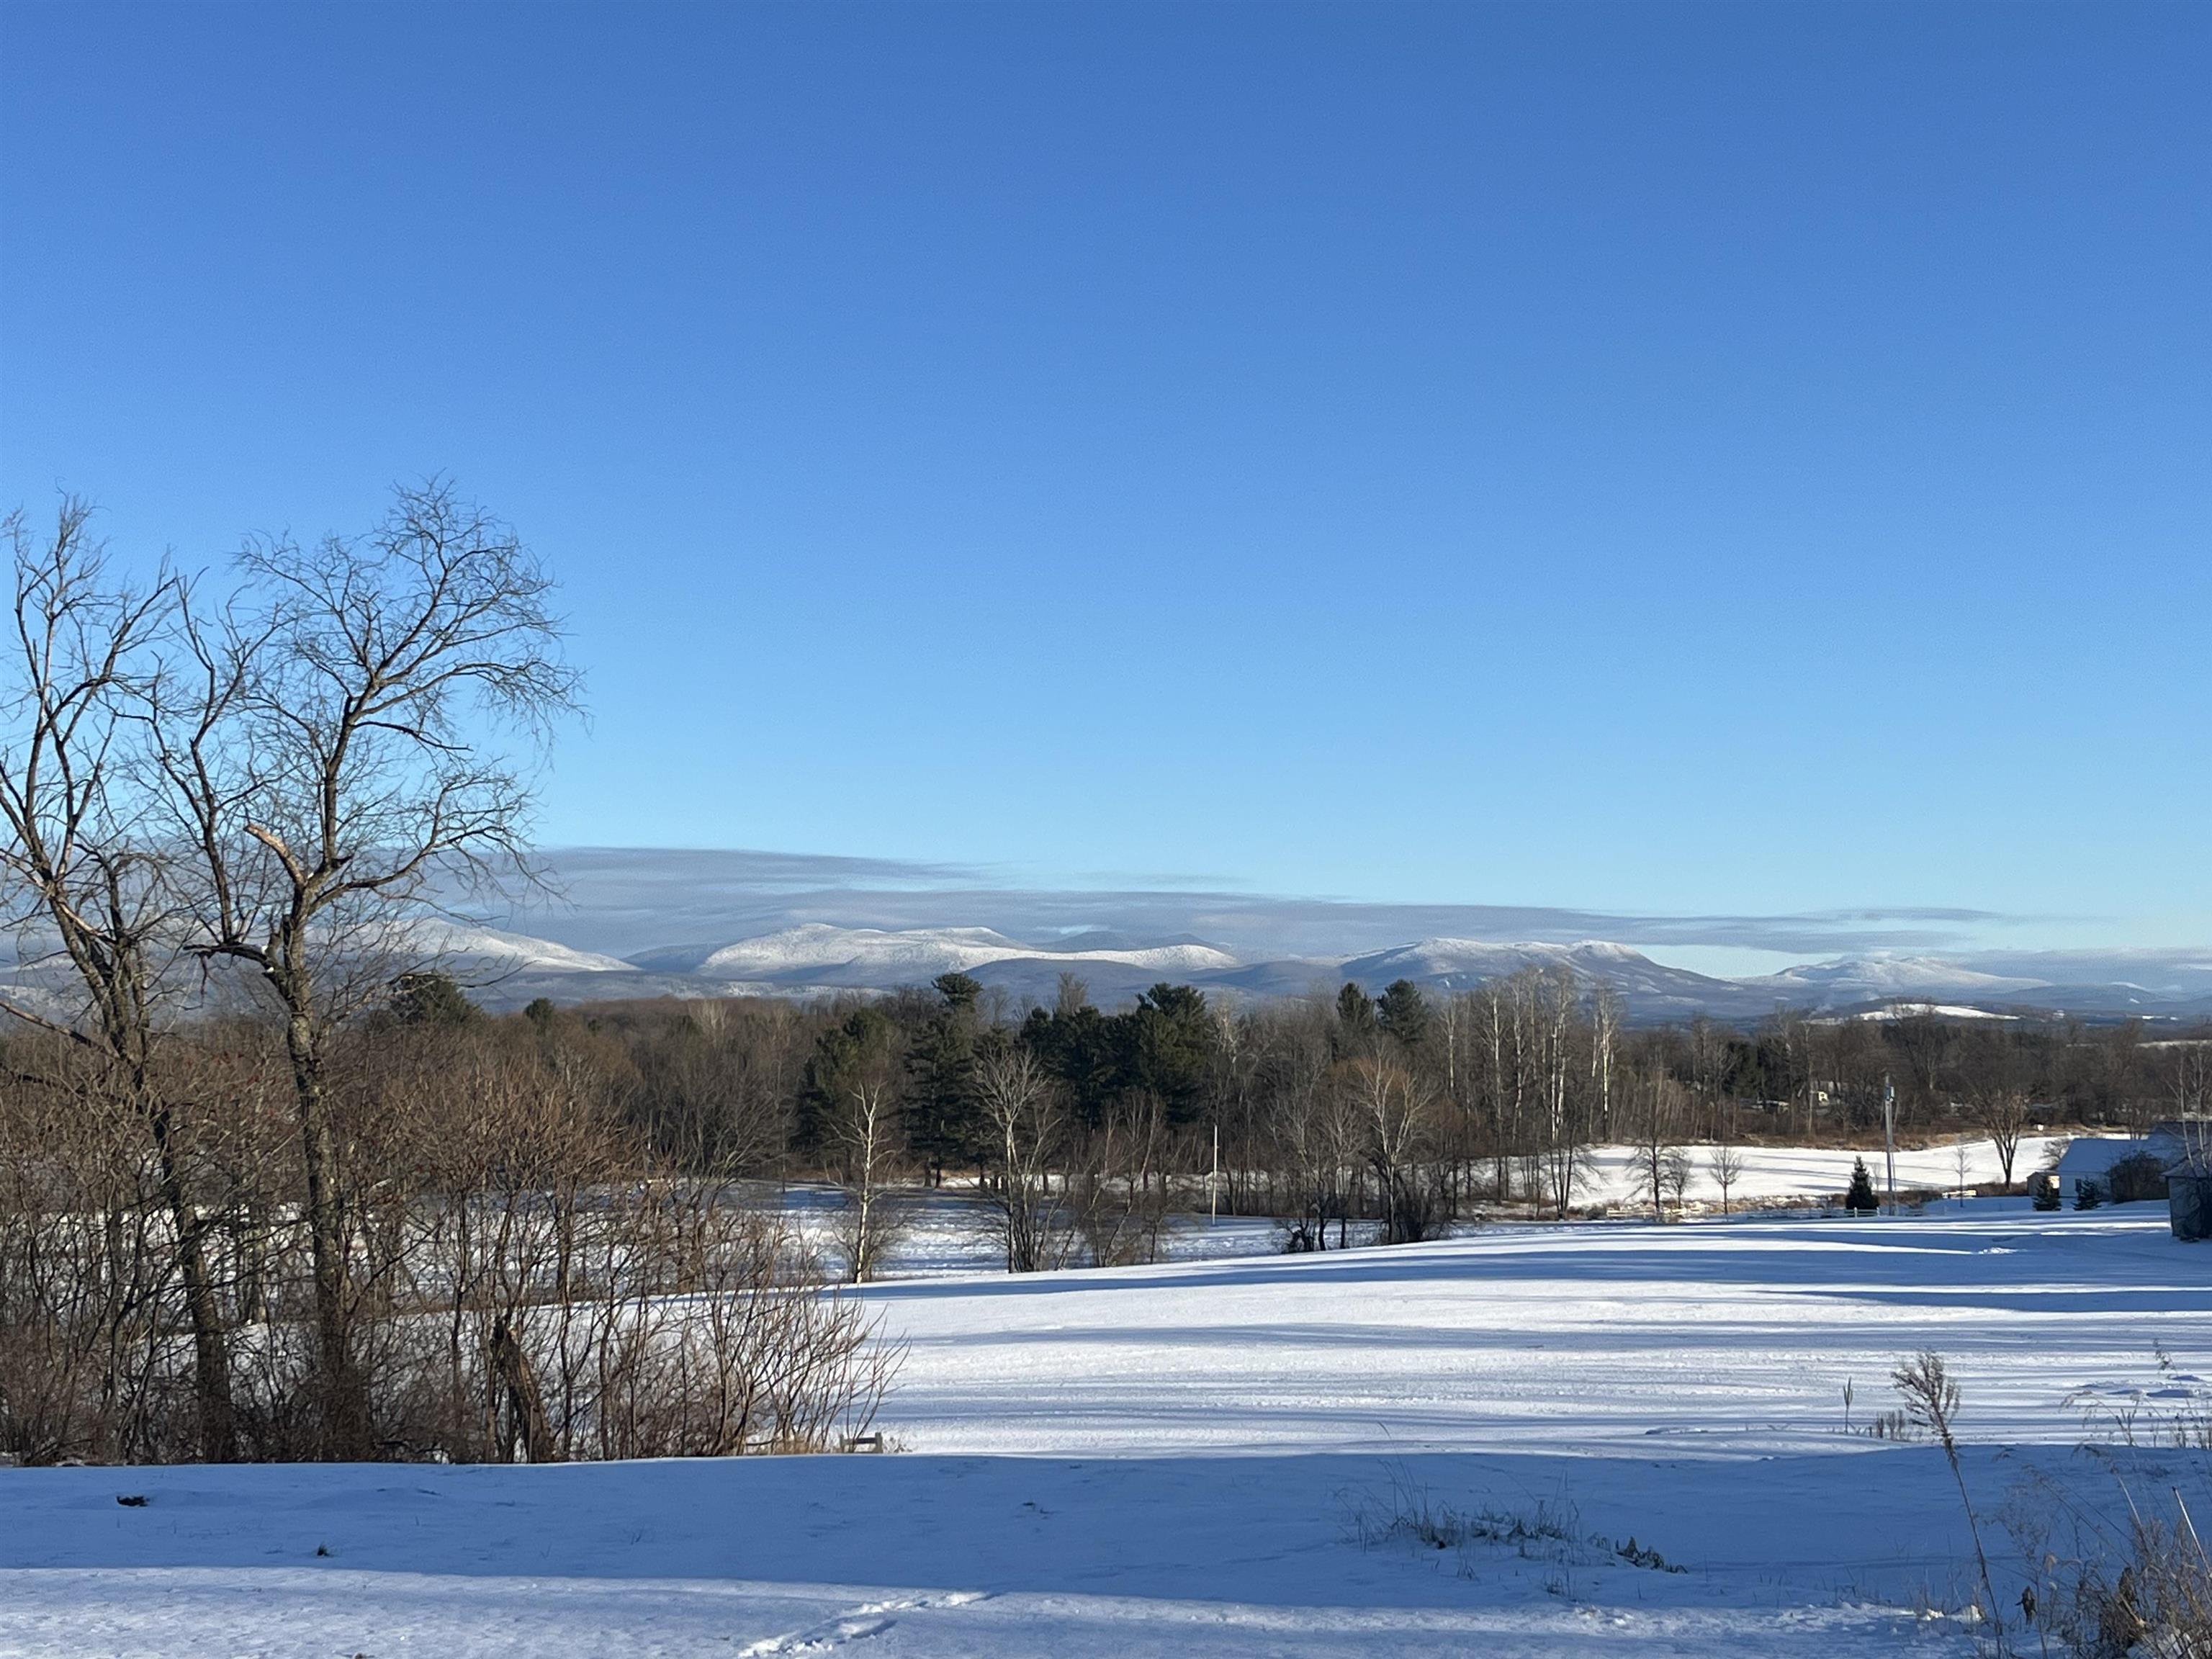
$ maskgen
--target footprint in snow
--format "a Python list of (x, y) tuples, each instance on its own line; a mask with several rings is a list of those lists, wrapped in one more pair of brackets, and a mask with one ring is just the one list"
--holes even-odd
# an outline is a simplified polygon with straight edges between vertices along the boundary
[(896, 1613), (965, 1606), (988, 1599), (982, 1592), (954, 1592), (943, 1595), (896, 1599), (867, 1604), (804, 1630), (757, 1641), (739, 1650), (738, 1659), (768, 1659), (769, 1656), (820, 1653), (883, 1634), (896, 1624)]

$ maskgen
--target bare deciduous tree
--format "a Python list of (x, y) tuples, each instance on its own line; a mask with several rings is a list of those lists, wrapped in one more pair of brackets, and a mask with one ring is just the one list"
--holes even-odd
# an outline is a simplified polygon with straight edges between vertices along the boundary
[(1425, 1085), (1401, 1065), (1379, 1054), (1355, 1059), (1346, 1086), (1362, 1121), (1367, 1160), (1375, 1175), (1382, 1223), (1381, 1243), (1419, 1242), (1431, 1231), (1436, 1218), (1431, 1196), (1422, 1188), (1419, 1160), (1432, 1124), (1434, 1097)]
[(1655, 1076), (1641, 1080), (1637, 1158), (1641, 1184), (1652, 1206), (1654, 1220), (1666, 1220), (1665, 1200), (1671, 1188), (1678, 1195), (1686, 1176), (1687, 1161), (1677, 1141), (1685, 1109), (1682, 1087), (1668, 1077)]
[(349, 1224), (326, 1078), (331, 1036), (386, 979), (378, 958), (404, 945), (414, 918), (443, 884), (494, 882), (522, 868), (532, 763), (555, 722), (573, 710), (578, 679), (562, 660), (549, 579), (508, 528), (435, 482), (401, 491), (380, 526), (364, 538), (328, 538), (310, 549), (283, 540), (250, 543), (240, 563), (252, 588), (240, 603), (210, 615), (186, 606), (175, 635), (187, 670), (164, 689), (153, 723), (182, 839), (194, 853), (193, 946), (205, 960), (242, 966), (279, 1012), (294, 1084), (311, 1243), (325, 1450), (355, 1458), (373, 1451), (374, 1428), (351, 1349)]
[(826, 1121), (826, 1138), (843, 1200), (838, 1226), (848, 1279), (856, 1284), (875, 1278), (908, 1216), (892, 1180), (902, 1146), (900, 1086), (904, 1066), (894, 1027), (885, 1020), (871, 1026), (871, 1039), (843, 1077)]
[(1049, 1270), (1066, 1266), (1074, 1243), (1073, 1218), (1065, 1192), (1056, 1202), (1050, 1184), (1051, 1170), (1066, 1158), (1066, 1127), (1057, 1090), (1030, 1050), (1018, 1044), (1006, 1044), (987, 1052), (977, 1066), (980, 1098), (994, 1136), (998, 1188), (996, 1217), (1009, 1273)]
[(2000, 1088), (1987, 1093), (1976, 1105), (1976, 1121), (1991, 1140), (2000, 1161), (2002, 1183), (2010, 1188), (2018, 1148), (2029, 1123), (2030, 1108), (2027, 1094), (2014, 1088)]
[(1745, 1172), (1746, 1162), (1741, 1152), (1733, 1145), (1724, 1142), (1712, 1148), (1707, 1158), (1707, 1170), (1721, 1193), (1724, 1216), (1730, 1214), (1730, 1192)]
[(207, 1224), (190, 1197), (184, 1133), (173, 1103), (156, 1083), (153, 1062), (178, 939), (175, 881), (152, 830), (133, 749), (143, 702), (157, 670), (150, 652), (179, 599), (180, 586), (166, 571), (143, 589), (110, 581), (83, 501), (64, 501), (50, 538), (35, 538), (20, 512), (0, 526), (13, 552), (15, 647), (6, 686), (4, 747), (0, 747), (0, 816), (6, 824), (0, 866), (23, 909), (13, 918), (22, 930), (54, 944), (82, 994), (86, 1018), (52, 1020), (16, 999), (0, 1006), (21, 1020), (39, 1024), (98, 1056), (104, 1086), (145, 1126), (158, 1173), (158, 1187), (193, 1340), (201, 1455), (211, 1462), (234, 1455), (233, 1402), (224, 1323), (208, 1261)]

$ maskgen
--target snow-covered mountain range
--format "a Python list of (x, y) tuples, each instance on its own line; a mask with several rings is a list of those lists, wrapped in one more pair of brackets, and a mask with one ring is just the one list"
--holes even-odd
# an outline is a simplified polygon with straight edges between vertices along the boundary
[(985, 927), (895, 930), (842, 927), (824, 923), (810, 923), (722, 945), (666, 947), (641, 953), (631, 960), (637, 967), (738, 981), (876, 988), (921, 982), (951, 971), (970, 972), (994, 963), (1048, 956), (1058, 965), (1101, 963), (1171, 977), (1233, 969), (1239, 964), (1229, 953), (1194, 941), (1128, 948), (1115, 943), (1091, 943), (1085, 934), (1044, 946), (1021, 943)]
[[(1066, 976), (1079, 978), (1097, 1006), (1111, 1009), (1164, 980), (1243, 1000), (1334, 994), (1348, 980), (1376, 992), (1401, 978), (1442, 994), (1531, 969), (1565, 970), (1584, 990), (1611, 986), (1633, 1021), (1681, 1019), (1698, 1012), (1743, 1023), (1790, 1007), (1841, 1018), (1928, 1006), (2004, 1015), (2043, 1009), (2092, 1018), (2212, 1018), (2212, 949), (1966, 950), (1953, 945), (1990, 920), (1971, 912), (1890, 911), (1798, 916), (1639, 916), (1603, 912), (1298, 899), (1200, 889), (1014, 889), (959, 881), (957, 872), (766, 855), (571, 848), (556, 860), (555, 878), (511, 908), (465, 921), (450, 911), (421, 915), (391, 941), (393, 961), (441, 961), (488, 1006), (735, 994), (806, 996), (918, 987), (950, 970), (969, 974), (1010, 1006), (1054, 1001)], [(0, 931), (0, 981), (19, 1006), (67, 1018), (79, 996), (66, 965), (33, 931)], [(1754, 977), (1722, 978), (1666, 958), (1716, 945), (1757, 951), (1794, 965)], [(210, 994), (195, 974), (174, 989), (185, 1000)]]
[(1332, 993), (1346, 980), (1376, 991), (1401, 978), (1437, 991), (1460, 990), (1531, 967), (1565, 969), (1585, 990), (1608, 984), (1636, 1020), (1680, 1018), (1698, 1012), (1734, 1020), (1756, 1019), (1784, 1006), (1837, 1015), (1924, 1005), (2007, 1012), (2047, 1008), (2082, 1014), (2193, 1018), (2212, 1014), (2212, 953), (2145, 952), (2044, 959), (2045, 972), (1995, 972), (1943, 956), (1870, 954), (1844, 957), (1752, 978), (1724, 979), (1660, 963), (1630, 945), (1595, 939), (1571, 943), (1434, 938), (1356, 955), (1244, 957), (1188, 935), (1150, 939), (1098, 928), (1025, 941), (990, 928), (959, 927), (888, 928), (808, 921), (740, 939), (651, 948), (620, 958), (518, 933), (441, 923), (425, 934), (483, 1002), (508, 1008), (542, 995), (563, 1003), (663, 995), (818, 994), (841, 991), (878, 992), (924, 984), (945, 972), (965, 972), (1014, 1002), (1053, 1000), (1064, 975), (1080, 978), (1095, 1001), (1110, 1007), (1163, 980), (1253, 998)]
[(1792, 968), (1741, 983), (1771, 991), (1777, 999), (1795, 1005), (1825, 1006), (1836, 1003), (1898, 999), (1920, 1001), (2002, 998), (2044, 988), (2049, 981), (1996, 975), (1972, 969), (1936, 956), (1859, 956)]

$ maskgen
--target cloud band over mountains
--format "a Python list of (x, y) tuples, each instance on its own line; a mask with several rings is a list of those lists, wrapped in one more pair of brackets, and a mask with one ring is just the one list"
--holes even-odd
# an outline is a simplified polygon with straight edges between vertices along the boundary
[(1433, 937), (1568, 943), (1592, 938), (1644, 946), (1707, 946), (1814, 956), (1869, 951), (1941, 951), (1967, 945), (1977, 928), (2006, 920), (1990, 912), (1954, 908), (1865, 908), (1781, 915), (1711, 914), (1656, 915), (1553, 907), (1387, 902), (1164, 886), (1085, 889), (1019, 885), (972, 866), (738, 850), (568, 848), (544, 854), (551, 885), (548, 897), (485, 915), (483, 919), (583, 950), (623, 955), (684, 942), (719, 942), (811, 922), (885, 928), (983, 927), (1038, 944), (1085, 928), (1154, 938), (1194, 937), (1242, 954), (1328, 957), (1358, 954)]

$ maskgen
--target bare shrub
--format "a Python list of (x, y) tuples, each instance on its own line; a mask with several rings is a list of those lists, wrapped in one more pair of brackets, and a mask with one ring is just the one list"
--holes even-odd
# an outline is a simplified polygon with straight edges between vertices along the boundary
[(868, 1428), (899, 1354), (875, 1342), (859, 1308), (837, 1297), (781, 1212), (758, 1210), (727, 1185), (659, 1169), (632, 1131), (599, 1114), (575, 1077), (471, 1041), (460, 1055), (425, 1054), (391, 1083), (385, 1118), (404, 1127), (383, 1162), (420, 1180), (404, 1212), (394, 1289), (374, 1322), (392, 1335), (380, 1397), (410, 1402), (411, 1416), (392, 1431), (408, 1449), (471, 1459), (537, 1461), (825, 1449)]
[(1175, 1200), (1162, 1161), (1166, 1139), (1164, 1115), (1158, 1097), (1139, 1095), (1115, 1103), (1099, 1127), (1083, 1138), (1073, 1159), (1068, 1194), (1075, 1226), (1094, 1265), (1105, 1267), (1158, 1261)]
[[(866, 1431), (899, 1358), (853, 1304), (838, 1298), (779, 1210), (759, 1211), (727, 1185), (668, 1170), (564, 1059), (484, 1030), (431, 1034), (366, 1029), (349, 1033), (333, 1054), (332, 1123), (345, 1150), (335, 1189), (350, 1261), (345, 1316), (374, 1455), (507, 1462), (829, 1449)], [(136, 1116), (105, 1097), (58, 1090), (51, 1069), (35, 1088), (0, 1081), (0, 1450), (19, 1462), (176, 1460), (198, 1455), (192, 1372), (165, 1203)], [(238, 1448), (249, 1457), (313, 1457), (323, 1449), (312, 1255), (293, 1162), (287, 1087), (264, 1064), (283, 1048), (257, 1027), (228, 1031), (237, 1054), (203, 1079), (233, 1121), (203, 1149), (212, 1177), (195, 1192), (223, 1304)], [(209, 1026), (195, 1035), (210, 1050), (226, 1031)]]
[(2078, 1653), (2099, 1659), (2117, 1659), (2132, 1652), (2159, 1659), (2206, 1659), (2212, 1655), (2212, 1561), (2178, 1492), (2169, 1514), (2131, 1512), (2126, 1549), (2115, 1573), (2102, 1563), (2087, 1569), (2075, 1591), (2069, 1637)]
[(2024, 1619), (2037, 1630), (2043, 1652), (2063, 1651), (2081, 1659), (2203, 1659), (2212, 1656), (2212, 1563), (2181, 1493), (2175, 1490), (2166, 1504), (2147, 1510), (2130, 1497), (2126, 1524), (2117, 1531), (2094, 1516), (2074, 1510), (2075, 1539), (2062, 1549), (2050, 1547), (2046, 1499), (2023, 1504), (2024, 1523), (2007, 1522), (2030, 1560), (2030, 1585), (2020, 1600)]
[[(2130, 1653), (2152, 1659), (2212, 1659), (2212, 1562), (2180, 1490), (2170, 1489), (2165, 1502), (2141, 1503), (2122, 1481), (2127, 1520), (2118, 1528), (2064, 1487), (2036, 1477), (2014, 1490), (2004, 1522), (2028, 1562), (2031, 1589), (2022, 1602), (2045, 1637), (2084, 1659), (2117, 1659)], [(2212, 1449), (2212, 1386), (2181, 1369), (2161, 1344), (2154, 1347), (2154, 1378), (2146, 1386), (2078, 1391), (2068, 1398), (2082, 1413), (2087, 1440), (2081, 1449), (2112, 1461), (2114, 1446), (2152, 1453), (2163, 1447), (2190, 1453)], [(2071, 1537), (2054, 1547), (2054, 1516), (2070, 1521)]]

